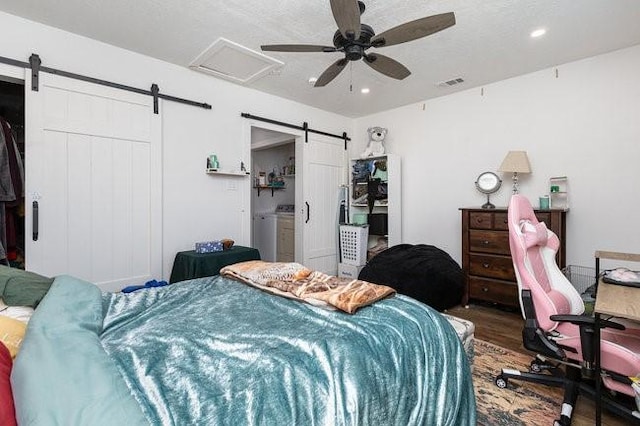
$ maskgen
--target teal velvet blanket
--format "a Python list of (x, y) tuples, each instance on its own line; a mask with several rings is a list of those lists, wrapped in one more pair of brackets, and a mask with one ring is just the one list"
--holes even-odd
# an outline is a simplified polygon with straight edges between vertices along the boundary
[(57, 279), (32, 319), (12, 376), (18, 419), (25, 424), (104, 425), (125, 424), (192, 425), (475, 425), (475, 403), (470, 370), (460, 341), (449, 323), (436, 311), (408, 297), (396, 296), (361, 309), (354, 315), (326, 310), (266, 293), (240, 283), (220, 277), (198, 279), (126, 294), (120, 293), (101, 294), (95, 286), (67, 277)]

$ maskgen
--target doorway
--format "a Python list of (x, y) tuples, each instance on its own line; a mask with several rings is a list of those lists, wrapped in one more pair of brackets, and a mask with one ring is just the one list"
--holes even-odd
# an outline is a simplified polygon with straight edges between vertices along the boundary
[(25, 107), (24, 82), (7, 81), (3, 79), (0, 83), (0, 242), (0, 263), (8, 266), (25, 269), (25, 239), (24, 170), (25, 148), (24, 128), (25, 122)]
[(262, 260), (274, 262), (295, 262), (296, 230), (295, 223), (296, 201), (296, 180), (295, 135), (258, 127), (251, 127), (251, 154), (252, 176), (251, 210), (252, 230), (252, 246), (259, 250)]

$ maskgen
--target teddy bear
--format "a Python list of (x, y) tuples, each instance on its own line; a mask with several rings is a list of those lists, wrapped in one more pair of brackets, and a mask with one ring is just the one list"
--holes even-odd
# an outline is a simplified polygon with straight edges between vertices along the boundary
[(361, 157), (381, 156), (385, 153), (384, 140), (386, 136), (387, 132), (387, 128), (377, 127), (368, 127), (369, 139), (368, 145), (365, 150), (361, 155)]

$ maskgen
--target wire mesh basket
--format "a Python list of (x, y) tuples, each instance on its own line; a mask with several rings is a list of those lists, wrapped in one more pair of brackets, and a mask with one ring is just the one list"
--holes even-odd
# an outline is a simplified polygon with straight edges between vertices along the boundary
[(575, 265), (568, 265), (563, 270), (564, 274), (578, 292), (580, 295), (585, 305), (585, 313), (591, 313), (595, 302), (593, 295), (596, 283), (595, 268)]
[(361, 226), (351, 225), (340, 225), (340, 244), (342, 263), (357, 266), (365, 265), (367, 259), (368, 225)]

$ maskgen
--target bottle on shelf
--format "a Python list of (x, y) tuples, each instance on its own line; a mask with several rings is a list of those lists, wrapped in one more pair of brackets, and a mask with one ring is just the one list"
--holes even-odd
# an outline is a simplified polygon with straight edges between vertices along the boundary
[(295, 173), (295, 157), (289, 157), (289, 162), (287, 174), (292, 175), (296, 174)]

